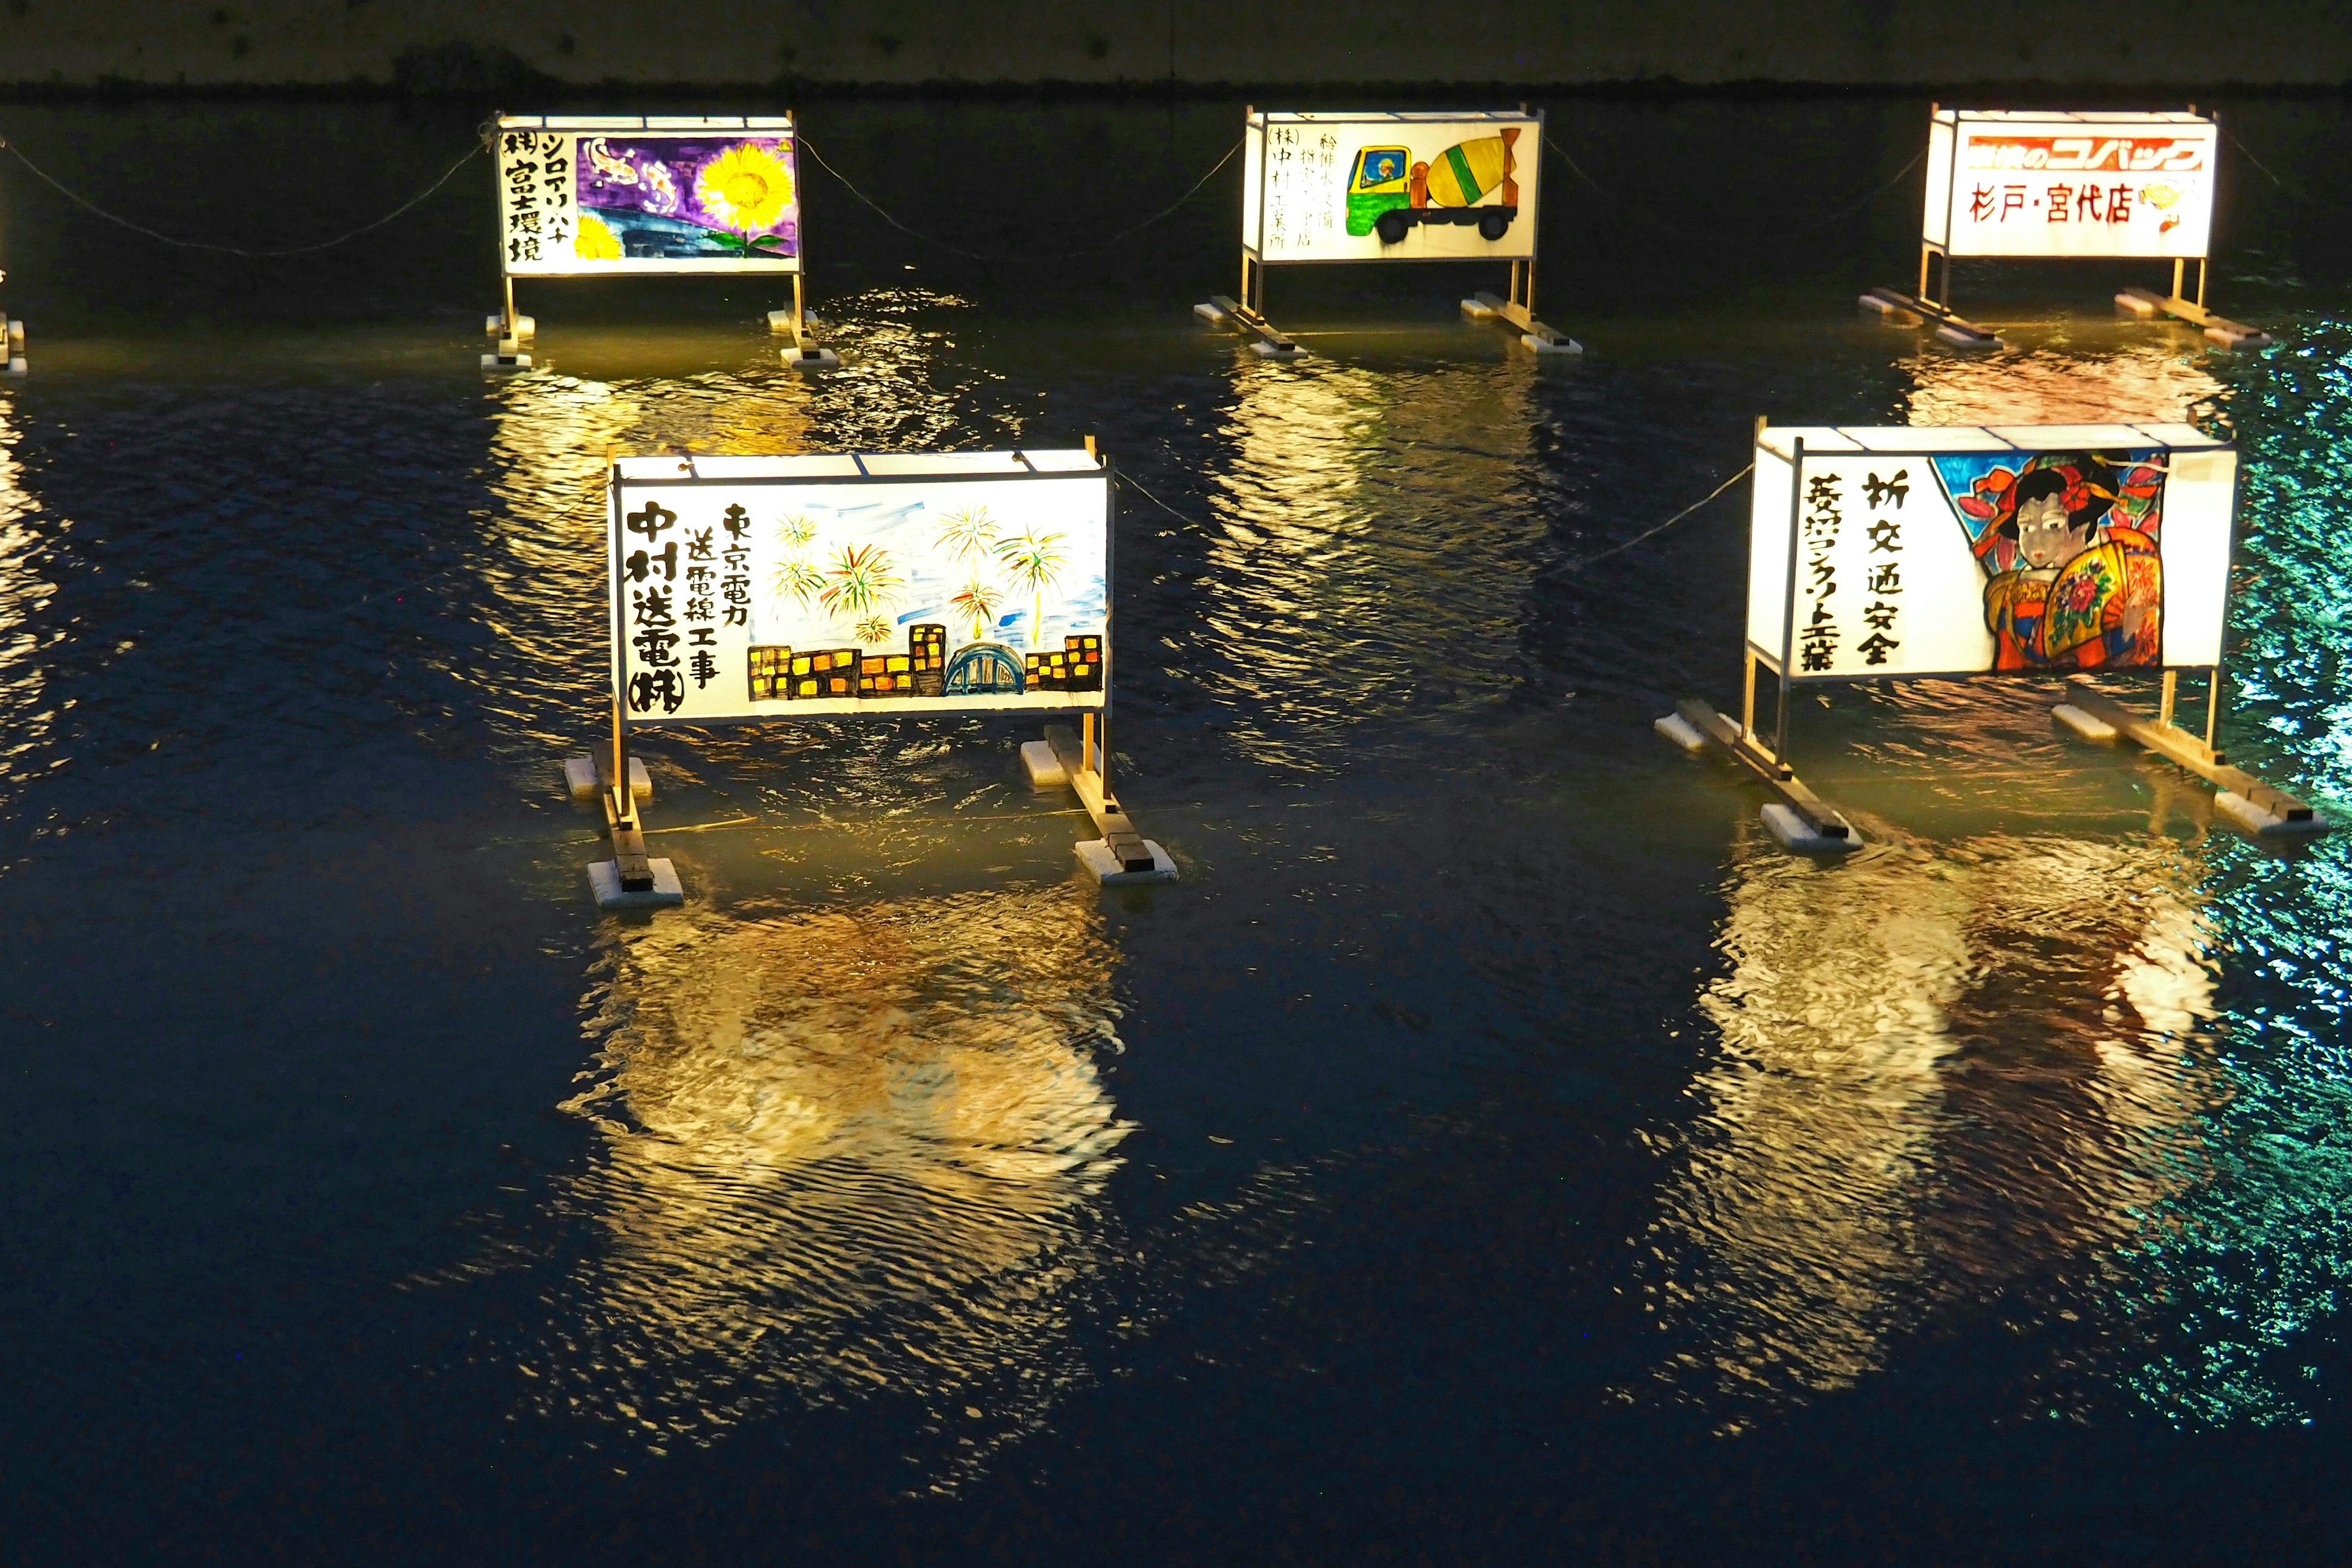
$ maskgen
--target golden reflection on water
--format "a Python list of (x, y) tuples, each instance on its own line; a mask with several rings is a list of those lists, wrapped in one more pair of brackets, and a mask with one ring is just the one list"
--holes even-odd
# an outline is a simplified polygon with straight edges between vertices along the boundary
[(0, 714), (5, 714), (5, 732), (0, 742), (0, 795), (15, 795), (32, 776), (64, 760), (49, 753), (55, 739), (56, 711), (49, 708), (47, 661), (39, 657), (40, 635), (32, 623), (47, 600), (57, 592), (57, 584), (41, 574), (46, 544), (30, 522), (41, 505), (23, 488), (24, 471), (16, 454), (21, 437), (14, 400), (0, 400)]
[(2023, 352), (1973, 354), (1926, 352), (1908, 363), (1914, 384), (1907, 395), (1907, 423), (1916, 425), (2052, 424), (2189, 420), (2223, 390), (2206, 367), (2206, 345), (2187, 349), (2170, 333), (2158, 330), (2146, 342), (2124, 343), (2105, 353), (2063, 344)]
[(1232, 461), (1220, 474), (1199, 597), (1200, 634), (1223, 647), (1221, 668), (1198, 673), (1261, 731), (1253, 746), (1258, 759), (1314, 767), (1316, 738), (1345, 735), (1345, 721), (1508, 682), (1514, 676), (1533, 568), (1547, 525), (1538, 507), (1510, 504), (1524, 486), (1534, 412), (1531, 378), (1522, 366), (1463, 365), (1423, 373), (1363, 370), (1327, 364), (1308, 370), (1245, 366), (1231, 413)]
[(2151, 1206), (2189, 1178), (2195, 1119), (2218, 1090), (2199, 1058), (2213, 1008), (2212, 931), (2179, 847), (2167, 842), (1987, 837), (1931, 852), (1883, 848), (1840, 867), (1820, 867), (1751, 844), (1733, 873), (1719, 947), (1731, 966), (1699, 999), (1720, 1050), (1689, 1090), (1698, 1108), (1646, 1245), (1648, 1310), (1681, 1347), (1657, 1371), (1666, 1384), (1744, 1425), (1739, 1408), (1772, 1407), (1852, 1384), (1886, 1361), (1893, 1339), (1928, 1326), (1939, 1310), (2095, 1271)]
[(593, 1120), (603, 1145), (556, 1199), (564, 1219), (594, 1239), (548, 1302), (546, 1342), (523, 1361), (546, 1411), (595, 1416), (645, 1447), (701, 1442), (786, 1400), (820, 1405), (888, 1394), (920, 1403), (950, 1458), (977, 1458), (1043, 1422), (1062, 1391), (1086, 1375), (1076, 1328), (1110, 1255), (1103, 1190), (1126, 1132), (1096, 1066), (1118, 1043), (1110, 982), (1115, 960), (1093, 890), (1066, 883), (745, 918), (694, 908), (616, 935), (594, 1026), (604, 1038), (593, 1081), (567, 1107)]

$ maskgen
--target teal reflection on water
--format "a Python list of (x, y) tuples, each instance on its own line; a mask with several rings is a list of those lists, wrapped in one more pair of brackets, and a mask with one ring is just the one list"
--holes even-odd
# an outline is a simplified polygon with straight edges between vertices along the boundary
[[(2239, 841), (2217, 841), (2206, 878), (2212, 923), (2226, 961), (2217, 1027), (2226, 1047), (2215, 1066), (2224, 1090), (2203, 1114), (2200, 1177), (2154, 1207), (2131, 1273), (2126, 1307), (2156, 1340), (2127, 1386), (2148, 1405), (2182, 1423), (2305, 1419), (2322, 1393), (2305, 1336), (2340, 1309), (2352, 1269), (2352, 1054), (2344, 1037), (2347, 948), (2352, 946), (2352, 852), (2339, 834), (2303, 854), (2281, 855)], [(2352, 690), (2347, 690), (2347, 633), (2352, 605), (2352, 326), (2322, 320), (2238, 372), (2230, 414), (2247, 456), (2232, 628), (2234, 742), (2254, 769), (2311, 796), (2341, 822), (2352, 795)]]

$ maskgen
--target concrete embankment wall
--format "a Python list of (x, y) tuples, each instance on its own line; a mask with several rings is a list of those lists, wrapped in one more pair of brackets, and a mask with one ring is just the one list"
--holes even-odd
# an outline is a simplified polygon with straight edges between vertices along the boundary
[(1766, 6), (1746, 0), (1600, 0), (1464, 6), (1423, 0), (6, 0), (0, 4), (0, 85), (49, 89), (367, 86), (415, 92), (541, 92), (617, 87), (956, 88), (1037, 85), (1314, 88), (1349, 84), (1724, 85), (1746, 82), (1886, 87), (2097, 88), (2127, 97), (2137, 89), (2228, 84), (2320, 88), (2352, 82), (2352, 16), (2338, 0), (2260, 0), (2226, 6), (2154, 0), (2118, 8), (2111, 0), (1864, 0)]

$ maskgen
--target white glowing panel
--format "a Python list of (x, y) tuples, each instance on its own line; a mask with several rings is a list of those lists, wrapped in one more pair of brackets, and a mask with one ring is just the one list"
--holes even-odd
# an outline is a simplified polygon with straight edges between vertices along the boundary
[(497, 148), (501, 254), (505, 271), (513, 276), (794, 272), (801, 267), (802, 237), (796, 144), (791, 117), (506, 116), (499, 121)]
[(609, 517), (613, 679), (630, 723), (706, 723), (824, 715), (1101, 710), (1109, 686), (1109, 468), (1083, 450), (777, 458), (625, 458), (612, 468)]
[(1244, 147), (1243, 248), (1263, 263), (1379, 260), (1529, 259), (1535, 256), (1544, 125), (1540, 115), (1522, 113), (1256, 112), (1247, 117)]
[(2120, 258), (2197, 258), (2208, 255), (2219, 127), (2210, 119), (2188, 113), (2037, 113), (1944, 110), (1931, 119), (1924, 238), (1958, 257)]
[(1767, 428), (1758, 439), (1752, 507), (1747, 639), (1753, 652), (1795, 681), (2210, 667), (2220, 662), (2236, 489), (2236, 450), (2185, 425)]

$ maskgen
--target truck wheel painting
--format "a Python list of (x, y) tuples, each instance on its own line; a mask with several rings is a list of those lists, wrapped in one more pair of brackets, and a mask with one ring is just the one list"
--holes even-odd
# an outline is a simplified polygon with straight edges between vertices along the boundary
[(1383, 245), (1401, 244), (1413, 226), (1423, 224), (1474, 226), (1488, 242), (1502, 239), (1519, 209), (1515, 144), (1521, 129), (1509, 126), (1493, 136), (1456, 143), (1428, 163), (1413, 162), (1406, 147), (1376, 146), (1360, 149), (1352, 168), (1348, 195), (1347, 232), (1356, 237), (1376, 233)]

